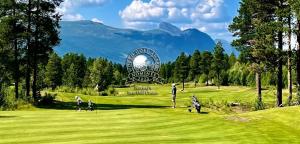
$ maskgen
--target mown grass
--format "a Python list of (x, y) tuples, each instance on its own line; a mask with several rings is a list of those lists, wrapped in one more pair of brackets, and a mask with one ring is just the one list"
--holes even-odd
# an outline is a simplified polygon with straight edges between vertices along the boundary
[[(292, 107), (278, 108), (252, 112), (244, 111), (242, 113), (230, 112), (226, 112), (209, 108), (202, 109), (202, 114), (191, 113), (187, 112), (187, 106), (190, 100), (190, 96), (194, 94), (204, 103), (207, 101), (213, 101), (217, 103), (233, 102), (250, 103), (255, 100), (255, 89), (244, 87), (223, 87), (219, 90), (215, 87), (201, 87), (195, 88), (189, 87), (183, 92), (178, 92), (178, 108), (174, 109), (170, 108), (171, 102), (169, 85), (151, 85), (152, 89), (158, 92), (158, 95), (127, 95), (126, 91), (132, 91), (132, 88), (127, 88), (117, 89), (120, 95), (103, 97), (96, 96), (80, 95), (84, 101), (91, 99), (97, 104), (97, 111), (83, 111), (79, 112), (75, 110), (74, 96), (80, 94), (58, 92), (57, 100), (59, 101), (56, 106), (52, 107), (18, 111), (4, 111), (0, 112), (0, 143), (56, 143), (60, 144), (67, 143), (77, 144), (88, 143), (177, 143), (218, 143), (222, 144), (243, 143), (300, 143), (300, 107)], [(274, 105), (275, 101), (274, 90), (263, 90), (263, 98), (267, 104)]]

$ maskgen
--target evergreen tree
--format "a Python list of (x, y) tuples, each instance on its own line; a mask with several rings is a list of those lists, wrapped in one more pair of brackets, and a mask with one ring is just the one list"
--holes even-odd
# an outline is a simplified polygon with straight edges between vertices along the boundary
[(216, 75), (217, 79), (217, 84), (218, 88), (220, 88), (221, 80), (221, 73), (225, 70), (226, 66), (225, 56), (223, 47), (222, 46), (221, 42), (218, 42), (215, 47), (214, 50), (212, 64), (212, 68)]
[(195, 80), (201, 73), (200, 63), (201, 61), (201, 54), (199, 50), (195, 50), (195, 51), (192, 56), (190, 62), (190, 72), (191, 80), (194, 80), (196, 83), (196, 80)]
[(76, 66), (72, 63), (69, 68), (65, 71), (64, 84), (67, 86), (72, 87), (76, 87), (77, 75), (78, 75), (77, 73)]
[(22, 14), (23, 15), (24, 8), (21, 1), (9, 0), (2, 0), (4, 1), (0, 1), (0, 26), (2, 26), (6, 29), (1, 29), (3, 30), (1, 35), (6, 38), (2, 38), (2, 40), (5, 40), (7, 44), (6, 46), (10, 47), (10, 48), (13, 52), (13, 61), (12, 66), (10, 70), (12, 71), (13, 75), (15, 90), (15, 96), (17, 100), (19, 97), (19, 91), (20, 71), (21, 49), (25, 48), (22, 44), (24, 38), (23, 36), (25, 32), (24, 21)]
[[(87, 65), (86, 58), (82, 55), (80, 55), (72, 53), (67, 53), (69, 54), (64, 55), (62, 62), (62, 66), (64, 73), (63, 77), (63, 81), (64, 85), (68, 85), (74, 87), (82, 87), (84, 79), (84, 78), (86, 75)], [(70, 76), (68, 72), (67, 72), (70, 67), (73, 63), (72, 73), (75, 73), (76, 75), (71, 81), (73, 82), (70, 82)]]
[(213, 58), (213, 54), (212, 56), (211, 52), (205, 51), (202, 54), (201, 58), (202, 58), (200, 63), (200, 67), (202, 71), (206, 76), (206, 86), (208, 86), (209, 75), (211, 70), (211, 65)]
[(296, 28), (297, 42), (298, 48), (297, 46), (296, 54), (297, 58), (296, 63), (296, 72), (297, 80), (296, 78), (297, 90), (297, 100), (299, 105), (300, 103), (300, 1), (298, 0), (289, 0), (289, 4), (291, 5), (292, 10), (295, 14), (296, 20), (297, 18), (296, 23)]
[(36, 102), (37, 99), (37, 84), (38, 64), (44, 61), (46, 61), (45, 58), (48, 59), (49, 54), (53, 49), (53, 47), (57, 45), (60, 41), (59, 36), (59, 24), (60, 18), (61, 16), (56, 12), (56, 8), (59, 6), (62, 1), (63, 0), (32, 0), (30, 4), (32, 10), (35, 10), (31, 16), (31, 26), (34, 27), (32, 33), (31, 38), (33, 39), (31, 42), (29, 50), (31, 51), (32, 49), (32, 53), (29, 53), (32, 58), (33, 78), (32, 89), (33, 97)]
[(184, 86), (186, 78), (187, 80), (189, 70), (188, 63), (188, 57), (183, 53), (181, 53), (179, 57), (176, 59), (175, 70), (176, 78), (180, 80), (181, 80), (183, 88), (184, 91), (185, 86)]
[(228, 64), (229, 62), (230, 67), (234, 66), (237, 60), (235, 54), (233, 53), (231, 53), (229, 57)]
[(62, 72), (61, 59), (56, 53), (52, 53), (50, 56), (48, 63), (46, 66), (45, 81), (47, 85), (53, 89), (54, 89), (62, 84), (62, 77), (63, 73)]
[(229, 26), (229, 30), (235, 34), (233, 35), (239, 37), (233, 41), (232, 45), (238, 48), (242, 53), (246, 54), (245, 56), (249, 61), (253, 63), (252, 67), (256, 74), (256, 82), (257, 88), (258, 102), (260, 103), (262, 102), (261, 89), (261, 74), (264, 70), (265, 64), (271, 64), (277, 60), (273, 57), (277, 55), (274, 52), (275, 35), (274, 31), (276, 31), (276, 23), (274, 23), (275, 6), (276, 2), (275, 1), (253, 0), (242, 0), (241, 3), (238, 16), (233, 19), (233, 23)]

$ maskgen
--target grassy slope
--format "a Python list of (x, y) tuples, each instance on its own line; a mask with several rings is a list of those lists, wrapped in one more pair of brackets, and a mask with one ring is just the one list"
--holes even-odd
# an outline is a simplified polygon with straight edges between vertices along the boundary
[[(115, 97), (98, 97), (82, 96), (84, 100), (92, 99), (99, 104), (99, 110), (92, 112), (77, 112), (73, 110), (38, 109), (29, 111), (0, 112), (0, 143), (79, 143), (152, 143), (256, 143), (300, 143), (300, 107), (293, 107), (276, 109), (238, 114), (222, 114), (208, 109), (204, 109), (204, 113), (200, 115), (193, 113), (188, 113), (184, 106), (191, 94), (195, 94), (204, 100), (210, 97), (215, 100), (235, 101), (237, 99), (242, 102), (251, 101), (255, 90), (249, 88), (235, 87), (227, 87), (217, 91), (214, 87), (192, 89), (194, 88), (189, 88), (186, 93), (179, 93), (178, 97), (178, 101), (180, 108), (172, 109), (164, 106), (170, 106), (170, 99), (168, 87), (155, 86), (156, 91), (159, 91), (160, 95), (150, 96), (128, 96), (124, 93), (127, 89), (119, 89), (121, 96)], [(74, 98), (74, 94), (60, 93), (58, 99), (71, 102)], [(275, 102), (273, 97), (267, 95), (273, 91), (265, 91), (265, 99), (271, 103)], [(63, 103), (71, 105), (57, 108), (68, 109), (73, 107), (72, 103)]]

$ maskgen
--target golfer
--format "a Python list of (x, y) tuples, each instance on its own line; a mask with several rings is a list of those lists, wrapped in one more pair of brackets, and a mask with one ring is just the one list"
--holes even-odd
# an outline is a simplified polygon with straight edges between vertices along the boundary
[(173, 83), (172, 86), (172, 96), (173, 108), (177, 107), (176, 106), (176, 95), (177, 89), (176, 88), (176, 84)]
[(83, 102), (81, 98), (79, 96), (75, 96), (75, 100), (77, 101), (77, 105), (78, 111), (81, 111), (81, 103)]

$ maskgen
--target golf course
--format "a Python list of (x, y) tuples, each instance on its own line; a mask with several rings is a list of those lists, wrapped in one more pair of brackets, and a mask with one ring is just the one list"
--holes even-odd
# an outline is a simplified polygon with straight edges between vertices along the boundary
[[(151, 91), (155, 91), (158, 94), (148, 95), (129, 95), (128, 91), (134, 91), (135, 89), (131, 87), (125, 88), (117, 88), (118, 95), (112, 96), (94, 96), (54, 91), (42, 91), (57, 94), (55, 103), (53, 106), (38, 108), (29, 106), (16, 111), (0, 111), (0, 143), (7, 144), (26, 143), (30, 144), (53, 143), (57, 144), (70, 143), (75, 144), (90, 143), (103, 143), (107, 144), (116, 143), (219, 143), (225, 144), (242, 143), (276, 144), (289, 143), (300, 143), (300, 108), (297, 106), (278, 108), (273, 108), (277, 99), (274, 96), (275, 90), (270, 88), (262, 91), (263, 97), (267, 110), (254, 111), (252, 104), (255, 100), (255, 89), (247, 87), (239, 87), (235, 86), (218, 88), (213, 86), (206, 87), (202, 86), (194, 87), (190, 86), (183, 91), (178, 90), (177, 99), (177, 108), (171, 108), (171, 93), (169, 85), (149, 85)], [(76, 110), (76, 103), (74, 99), (76, 95), (80, 96), (84, 102), (91, 100), (95, 103), (95, 111)], [(188, 113), (188, 107), (190, 104), (192, 95), (197, 96), (203, 106), (202, 106), (200, 115), (194, 111)], [(238, 103), (240, 106), (231, 106), (230, 103)], [(288, 90), (283, 90), (285, 96)], [(177, 89), (182, 89), (179, 85)]]

